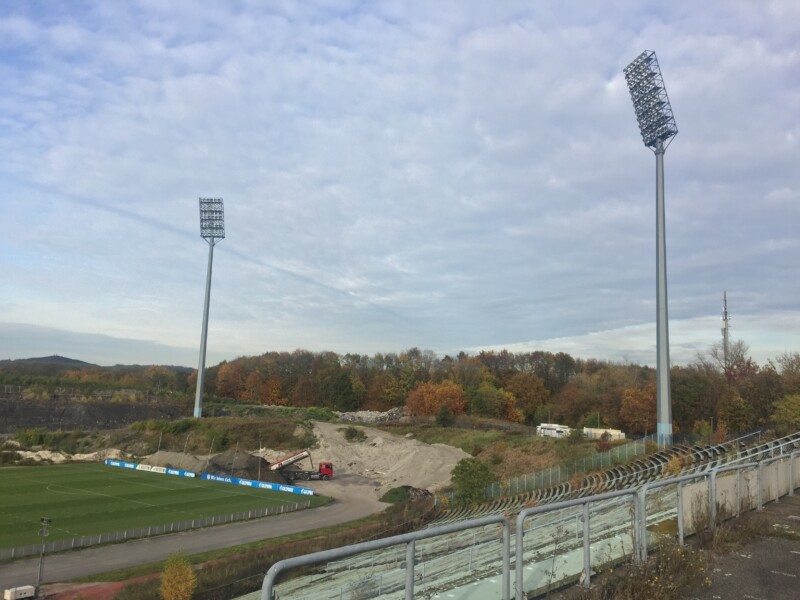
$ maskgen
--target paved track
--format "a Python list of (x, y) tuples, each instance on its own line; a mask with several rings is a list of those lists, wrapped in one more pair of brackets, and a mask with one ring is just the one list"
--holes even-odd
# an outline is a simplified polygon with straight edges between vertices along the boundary
[[(43, 582), (55, 583), (162, 560), (177, 552), (193, 554), (325, 527), (354, 520), (383, 510), (387, 506), (375, 500), (374, 483), (365, 478), (353, 475), (344, 475), (330, 482), (304, 482), (305, 486), (315, 488), (316, 492), (337, 498), (334, 502), (323, 507), (256, 520), (117, 544), (46, 556)], [(0, 565), (0, 589), (24, 585), (33, 585), (36, 580), (39, 560), (37, 556)]]

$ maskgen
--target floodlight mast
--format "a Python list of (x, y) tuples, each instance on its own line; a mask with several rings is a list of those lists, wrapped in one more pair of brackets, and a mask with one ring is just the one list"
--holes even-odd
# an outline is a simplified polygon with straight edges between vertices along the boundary
[(225, 237), (224, 222), (224, 212), (222, 199), (209, 199), (199, 198), (201, 236), (209, 243), (209, 251), (203, 320), (198, 371), (194, 412), (194, 418), (202, 418), (202, 402), (204, 387), (204, 377), (210, 296), (210, 290), (214, 247), (217, 242)]
[(663, 158), (667, 147), (678, 131), (655, 52), (645, 50), (623, 70), (631, 96), (644, 145), (654, 151), (656, 158), (656, 220), (657, 276), (657, 436), (659, 445), (664, 446), (672, 443), (669, 342), (666, 264), (666, 250)]

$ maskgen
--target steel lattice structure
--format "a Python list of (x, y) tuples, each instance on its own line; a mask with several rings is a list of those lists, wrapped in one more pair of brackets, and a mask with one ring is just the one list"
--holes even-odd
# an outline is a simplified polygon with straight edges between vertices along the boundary
[(224, 218), (223, 199), (207, 199), (201, 198), (199, 201), (201, 229), (201, 237), (207, 240), (221, 239), (225, 238)]
[(663, 143), (676, 135), (678, 131), (655, 52), (645, 50), (623, 70), (634, 106), (636, 116), (645, 146), (655, 149), (659, 140)]

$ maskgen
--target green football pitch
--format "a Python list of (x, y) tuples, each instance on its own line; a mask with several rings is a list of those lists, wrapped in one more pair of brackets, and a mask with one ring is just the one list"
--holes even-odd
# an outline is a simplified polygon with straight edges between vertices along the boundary
[(0, 469), (0, 549), (39, 543), (42, 539), (38, 536), (40, 518), (46, 516), (52, 520), (48, 542), (90, 535), (247, 511), (265, 507), (311, 500), (313, 506), (324, 503), (327, 499), (265, 490), (195, 479), (107, 466), (100, 464), (70, 464), (36, 467), (12, 467)]

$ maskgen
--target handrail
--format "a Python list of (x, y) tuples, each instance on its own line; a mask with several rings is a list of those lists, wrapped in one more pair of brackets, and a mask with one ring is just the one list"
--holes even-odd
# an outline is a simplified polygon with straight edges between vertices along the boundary
[[(593, 496), (563, 501), (552, 504), (528, 508), (521, 511), (516, 520), (516, 537), (515, 541), (516, 553), (515, 583), (517, 600), (525, 600), (526, 596), (523, 590), (524, 580), (523, 558), (524, 550), (523, 538), (525, 533), (524, 524), (526, 518), (537, 514), (579, 506), (583, 506), (583, 575), (581, 579), (582, 585), (589, 586), (591, 578), (591, 567), (589, 523), (589, 503), (598, 502), (631, 495), (634, 499), (634, 510), (636, 515), (640, 511), (636, 501), (637, 490), (633, 490), (619, 490)], [(635, 531), (634, 535), (638, 538), (639, 532)]]
[(413, 600), (414, 590), (415, 541), (497, 523), (503, 524), (503, 585), (502, 600), (510, 600), (510, 527), (508, 518), (502, 515), (493, 515), (481, 518), (458, 522), (431, 529), (426, 529), (390, 537), (322, 551), (282, 560), (272, 565), (267, 572), (262, 583), (261, 600), (274, 600), (273, 589), (277, 575), (286, 570), (326, 562), (364, 552), (378, 550), (395, 545), (406, 544), (405, 600)]

